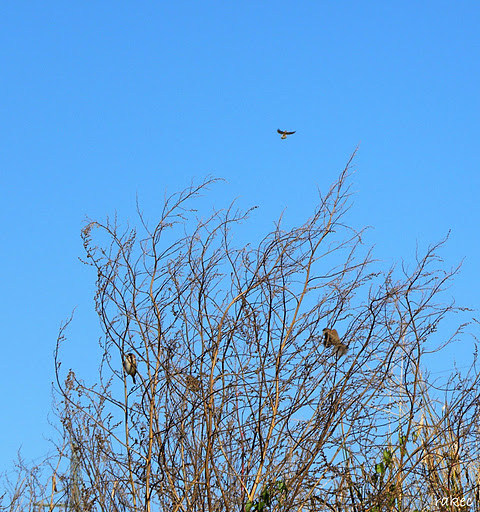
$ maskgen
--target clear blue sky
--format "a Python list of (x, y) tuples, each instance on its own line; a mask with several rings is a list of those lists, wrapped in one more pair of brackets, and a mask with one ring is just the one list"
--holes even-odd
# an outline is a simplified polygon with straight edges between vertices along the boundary
[[(7, 469), (21, 444), (26, 458), (37, 457), (49, 446), (42, 438), (53, 435), (47, 421), (54, 370), (52, 354), (60, 323), (77, 307), (63, 363), (92, 380), (98, 363), (96, 347), (100, 332), (93, 308), (95, 274), (76, 259), (83, 254), (79, 233), (86, 217), (102, 220), (118, 211), (119, 219), (134, 223), (136, 194), (147, 219), (156, 220), (166, 190), (172, 193), (211, 173), (228, 181), (214, 188), (205, 203), (223, 205), (237, 197), (241, 206), (260, 205), (249, 225), (256, 236), (270, 229), (285, 207), (289, 221), (296, 224), (309, 215), (315, 204), (317, 185), (324, 190), (335, 178), (357, 144), (361, 143), (352, 182), (356, 195), (349, 219), (357, 227), (373, 225), (366, 242), (377, 245), (375, 255), (387, 263), (414, 257), (416, 244), (424, 248), (452, 230), (451, 239), (443, 253), (448, 267), (465, 258), (463, 271), (450, 291), (460, 304), (478, 308), (479, 201), (480, 81), (480, 2), (441, 0), (419, 2), (249, 1), (99, 2), (17, 1), (0, 5), (0, 124), (2, 317), (2, 368), (0, 375), (2, 402), (0, 470)], [(297, 134), (282, 142), (275, 129), (297, 130)]]

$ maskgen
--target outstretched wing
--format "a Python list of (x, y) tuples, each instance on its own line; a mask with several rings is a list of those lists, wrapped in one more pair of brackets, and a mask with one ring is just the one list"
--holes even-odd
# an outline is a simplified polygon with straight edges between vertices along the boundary
[(277, 133), (282, 134), (287, 133), (279, 129), (277, 129)]
[(283, 132), (287, 135), (291, 135), (297, 132), (295, 131), (291, 131), (293, 132)]

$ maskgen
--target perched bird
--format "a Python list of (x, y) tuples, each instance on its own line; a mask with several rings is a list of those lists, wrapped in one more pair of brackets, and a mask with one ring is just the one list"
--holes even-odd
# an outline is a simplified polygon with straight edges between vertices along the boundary
[(133, 382), (135, 384), (136, 384), (135, 380), (135, 376), (137, 372), (137, 367), (136, 358), (134, 354), (132, 353), (126, 353), (124, 359), (123, 364), (125, 371), (128, 375), (132, 376)]
[(291, 135), (295, 133), (295, 131), (290, 132), (277, 129), (277, 131), (280, 135), (281, 133), (281, 139), (286, 139), (287, 137), (287, 135)]
[(333, 351), (336, 356), (340, 357), (344, 356), (347, 352), (348, 348), (341, 340), (336, 329), (332, 329), (324, 328), (323, 330), (324, 340), (323, 344), (327, 348), (331, 346), (333, 347)]

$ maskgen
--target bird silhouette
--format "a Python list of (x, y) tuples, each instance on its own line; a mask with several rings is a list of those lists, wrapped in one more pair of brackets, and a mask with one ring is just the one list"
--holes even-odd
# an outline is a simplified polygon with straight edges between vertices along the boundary
[(290, 131), (292, 132), (285, 131), (278, 129), (277, 130), (277, 131), (280, 135), (281, 133), (281, 139), (286, 139), (287, 137), (287, 135), (291, 135), (295, 133), (295, 131)]

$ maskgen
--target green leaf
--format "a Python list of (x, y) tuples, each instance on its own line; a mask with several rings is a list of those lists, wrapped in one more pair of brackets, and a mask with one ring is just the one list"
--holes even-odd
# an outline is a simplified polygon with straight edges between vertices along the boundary
[(263, 491), (261, 495), (262, 500), (262, 504), (263, 502), (265, 506), (269, 507), (271, 503), (271, 498), (270, 493), (267, 487), (263, 490)]
[(385, 467), (383, 462), (379, 463), (378, 462), (375, 466), (375, 470), (377, 474), (384, 475), (385, 473)]
[(251, 500), (247, 501), (245, 508), (245, 512), (250, 512), (250, 510), (251, 510), (253, 506), (254, 508), (254, 504)]
[(383, 453), (383, 461), (384, 461), (386, 466), (389, 466), (393, 459), (393, 454), (390, 449), (385, 449)]

